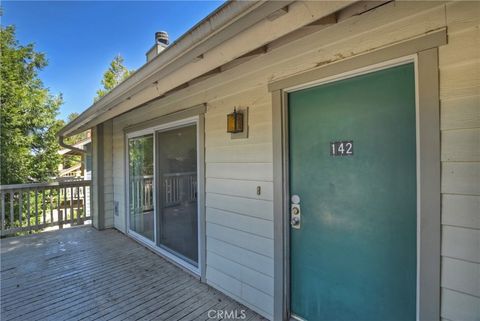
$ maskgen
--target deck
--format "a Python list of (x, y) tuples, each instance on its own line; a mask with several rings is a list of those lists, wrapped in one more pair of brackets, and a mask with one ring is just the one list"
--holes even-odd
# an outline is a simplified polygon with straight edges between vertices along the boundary
[[(116, 230), (98, 231), (91, 227), (78, 227), (25, 236), (1, 239), (1, 320), (223, 320), (217, 311), (237, 311), (238, 320), (265, 320), (257, 314), (195, 278)], [(241, 318), (241, 310), (245, 310), (246, 318)], [(224, 319), (229, 320), (235, 319), (230, 316)]]

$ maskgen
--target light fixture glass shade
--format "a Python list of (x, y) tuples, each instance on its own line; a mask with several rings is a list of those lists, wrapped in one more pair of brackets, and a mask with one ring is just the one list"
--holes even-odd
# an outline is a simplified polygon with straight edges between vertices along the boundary
[(230, 133), (236, 133), (243, 132), (243, 113), (241, 112), (237, 112), (235, 109), (234, 112), (230, 114), (227, 115), (227, 132)]

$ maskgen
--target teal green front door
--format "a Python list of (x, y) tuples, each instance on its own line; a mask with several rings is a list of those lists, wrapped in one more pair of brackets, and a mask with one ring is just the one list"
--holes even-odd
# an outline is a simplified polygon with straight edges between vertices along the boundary
[(311, 321), (414, 321), (416, 317), (416, 286), (417, 228), (415, 80), (413, 64), (406, 64), (294, 92), (288, 93), (290, 190), (297, 218), (290, 229), (290, 309), (293, 316)]

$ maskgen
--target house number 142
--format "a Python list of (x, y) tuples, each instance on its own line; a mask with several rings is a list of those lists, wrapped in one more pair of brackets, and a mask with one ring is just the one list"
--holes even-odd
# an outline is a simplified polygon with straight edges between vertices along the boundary
[(335, 156), (352, 156), (353, 154), (353, 141), (340, 141), (336, 142), (331, 142), (330, 145), (330, 155)]

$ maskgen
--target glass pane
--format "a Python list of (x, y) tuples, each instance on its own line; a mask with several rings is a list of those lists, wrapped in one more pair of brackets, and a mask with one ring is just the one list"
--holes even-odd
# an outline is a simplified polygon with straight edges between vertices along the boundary
[(173, 252), (196, 266), (198, 259), (198, 234), (197, 211), (197, 151), (196, 126), (194, 125), (157, 133), (157, 164), (159, 216), (159, 245)]
[(154, 210), (153, 187), (153, 135), (149, 135), (136, 138), (129, 139), (129, 205), (130, 229), (143, 236), (153, 241), (154, 239)]

